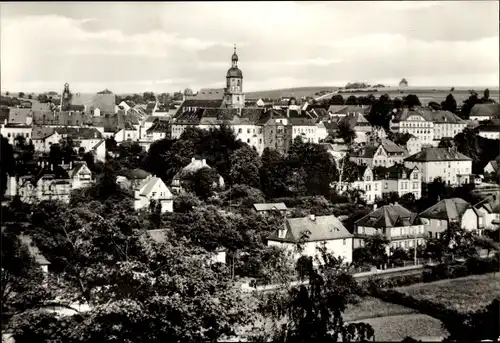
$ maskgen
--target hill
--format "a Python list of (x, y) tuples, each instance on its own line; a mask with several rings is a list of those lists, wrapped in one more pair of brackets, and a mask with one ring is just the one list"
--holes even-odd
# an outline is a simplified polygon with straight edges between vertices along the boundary
[(322, 87), (302, 87), (281, 89), (269, 90), (249, 92), (246, 92), (245, 95), (247, 99), (270, 98), (275, 99), (283, 97), (289, 97), (293, 96), (297, 98), (308, 97), (306, 96), (316, 97), (315, 93), (326, 91), (330, 92), (339, 89), (339, 87), (334, 87), (324, 86)]

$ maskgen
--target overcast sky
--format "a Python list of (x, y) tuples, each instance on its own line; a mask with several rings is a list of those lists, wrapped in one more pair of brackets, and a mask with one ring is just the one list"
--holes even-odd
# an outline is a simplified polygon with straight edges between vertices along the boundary
[(95, 92), (107, 88), (115, 92), (170, 92), (188, 87), (196, 90), (202, 87), (224, 87), (226, 74), (235, 43), (243, 73), (245, 91), (307, 86), (342, 86), (351, 81), (397, 85), (404, 76), (411, 86), (499, 87), (499, 1), (471, 1), (301, 2), (230, 2), (149, 3), (119, 2), (110, 3), (26, 2), (0, 4), (1, 80), (2, 90), (33, 92), (61, 89), (66, 81), (70, 83), (72, 91)]

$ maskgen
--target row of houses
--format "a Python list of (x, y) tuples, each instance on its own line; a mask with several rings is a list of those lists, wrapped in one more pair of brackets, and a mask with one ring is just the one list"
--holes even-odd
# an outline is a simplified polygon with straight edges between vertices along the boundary
[[(328, 252), (341, 257), (347, 262), (352, 262), (354, 248), (363, 247), (366, 239), (377, 234), (387, 237), (389, 243), (386, 248), (386, 252), (389, 256), (394, 249), (399, 248), (406, 250), (420, 246), (424, 246), (427, 238), (439, 238), (451, 223), (457, 223), (463, 228), (481, 235), (485, 229), (497, 229), (500, 225), (500, 203), (497, 195), (491, 195), (473, 206), (462, 199), (458, 198), (444, 199), (419, 214), (414, 213), (397, 203), (386, 205), (379, 208), (375, 206), (373, 211), (355, 222), (354, 232), (349, 232), (339, 219), (333, 215), (325, 216), (318, 216), (312, 215), (301, 218), (286, 218), (282, 227), (276, 230), (268, 239), (268, 246), (282, 246), (299, 256), (295, 249), (297, 244), (303, 239), (303, 234), (307, 231), (308, 237), (305, 241), (302, 254), (313, 256), (317, 254), (317, 248), (324, 244)], [(267, 207), (268, 212), (272, 209), (278, 210), (278, 203), (271, 207)]]

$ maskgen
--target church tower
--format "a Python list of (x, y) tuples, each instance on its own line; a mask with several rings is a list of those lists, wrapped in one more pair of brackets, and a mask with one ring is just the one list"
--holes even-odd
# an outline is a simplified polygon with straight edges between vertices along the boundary
[(245, 104), (245, 96), (243, 92), (243, 76), (242, 72), (238, 67), (238, 56), (236, 52), (236, 45), (235, 45), (233, 54), (231, 60), (232, 60), (232, 64), (231, 68), (227, 71), (226, 80), (226, 85), (224, 97), (224, 102), (227, 108), (244, 108)]
[(63, 92), (61, 98), (61, 110), (64, 111), (68, 110), (70, 108), (71, 104), (71, 98), (72, 96), (69, 88), (69, 84), (67, 83), (65, 83)]

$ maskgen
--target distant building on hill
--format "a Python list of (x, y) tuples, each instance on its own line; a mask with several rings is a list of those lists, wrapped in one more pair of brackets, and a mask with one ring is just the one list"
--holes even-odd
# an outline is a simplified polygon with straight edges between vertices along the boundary
[(408, 87), (408, 83), (406, 79), (404, 78), (400, 81), (399, 86), (399, 88), (406, 88)]

